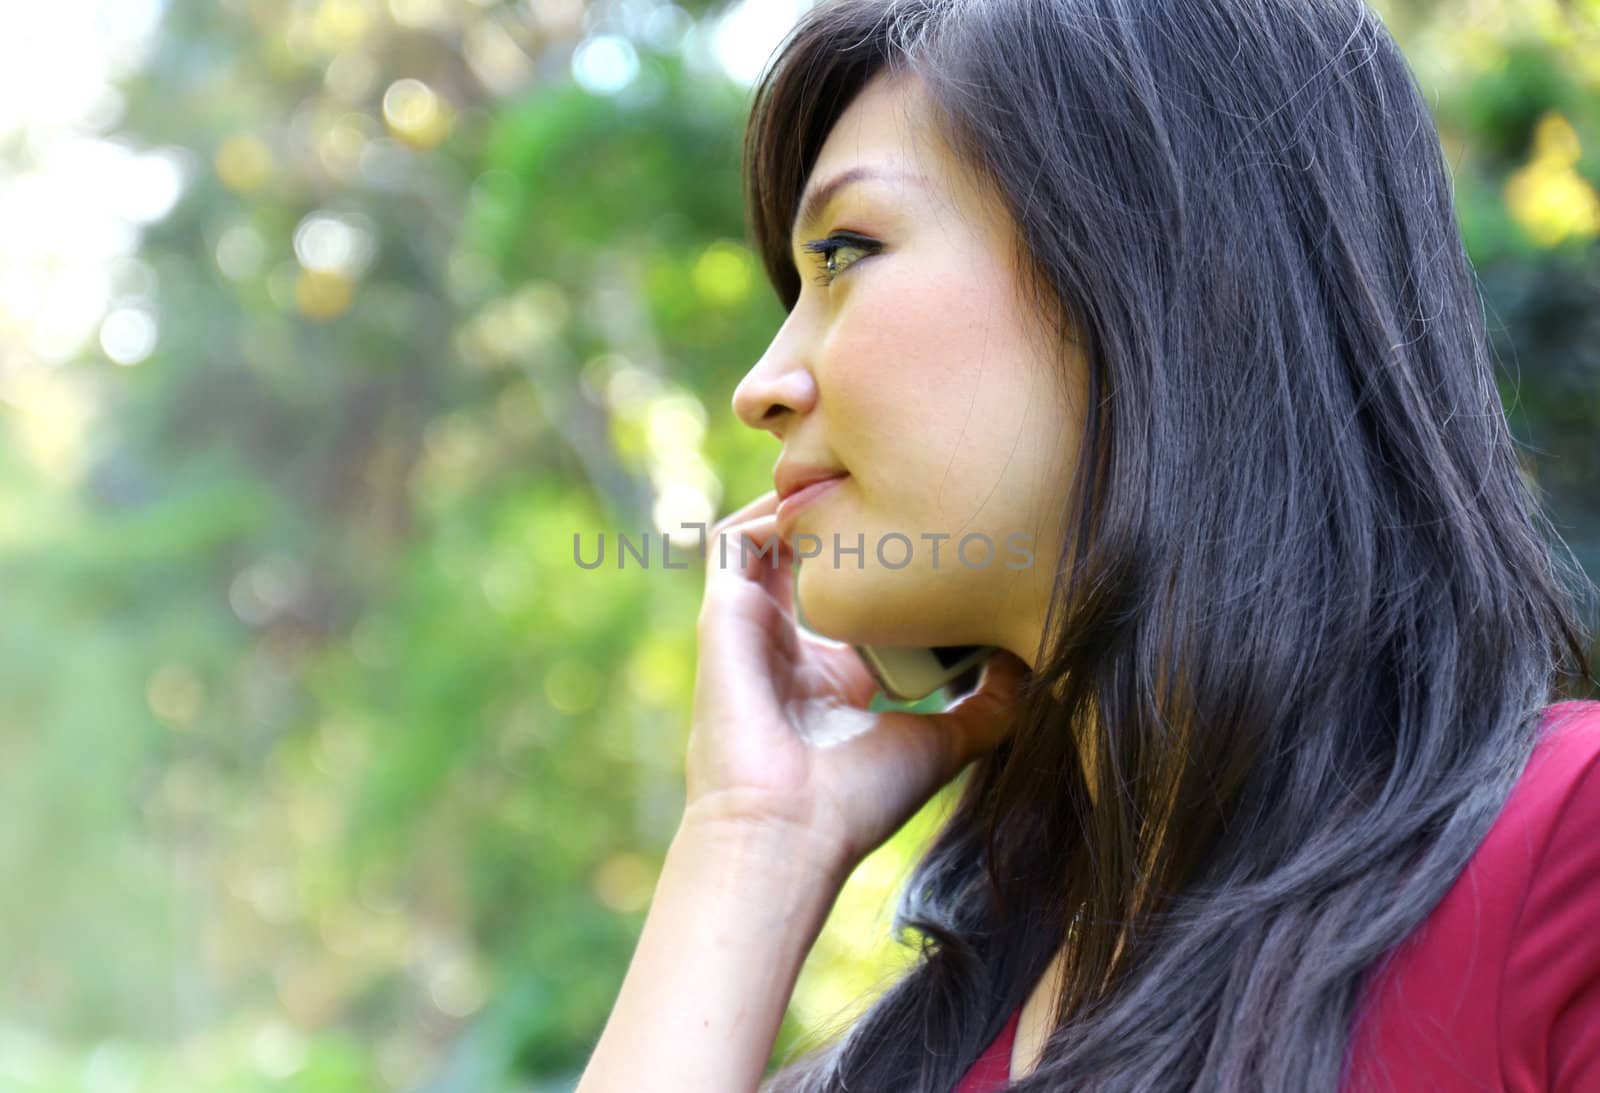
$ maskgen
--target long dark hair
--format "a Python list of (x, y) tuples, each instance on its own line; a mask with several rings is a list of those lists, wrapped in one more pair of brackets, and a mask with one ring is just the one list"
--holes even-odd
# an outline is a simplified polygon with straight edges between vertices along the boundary
[(1363, 977), (1429, 913), (1466, 865), (1523, 769), (1563, 671), (1587, 693), (1592, 683), (1578, 591), (1594, 592), (1522, 474), (1495, 383), (1475, 280), (1455, 220), (1449, 174), (1425, 100), (1379, 17), (1359, 0), (822, 0), (790, 31), (755, 90), (744, 163), (753, 236), (780, 300), (792, 310), (801, 288), (789, 241), (797, 201), (830, 127), (871, 77), (911, 73), (929, 93), (939, 138), (1004, 199), (1018, 231), (1025, 287), (1059, 340), (1087, 349), (1089, 400), (1076, 474), (1063, 488), (1061, 568), (1014, 737), (966, 771), (956, 808), (905, 885), (894, 926), (919, 935), (920, 959), (846, 1030), (768, 1080), (764, 1090), (950, 1091), (1072, 934), (1057, 1029), (1021, 1090), (1336, 1090)]

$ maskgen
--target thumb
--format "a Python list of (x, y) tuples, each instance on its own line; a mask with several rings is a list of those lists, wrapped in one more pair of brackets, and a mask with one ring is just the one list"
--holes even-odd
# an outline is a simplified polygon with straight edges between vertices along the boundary
[(945, 745), (947, 767), (942, 773), (947, 781), (973, 760), (992, 750), (1012, 734), (1020, 707), (1019, 697), (1029, 670), (1024, 661), (1007, 651), (997, 649), (985, 662), (977, 687), (944, 711), (925, 715), (932, 724), (936, 735)]

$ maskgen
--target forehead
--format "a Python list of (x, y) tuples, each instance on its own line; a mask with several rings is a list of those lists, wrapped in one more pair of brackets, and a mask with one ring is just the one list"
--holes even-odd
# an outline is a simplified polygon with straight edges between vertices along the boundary
[(882, 73), (868, 81), (832, 126), (811, 172), (809, 184), (813, 186), (855, 166), (869, 166), (880, 170), (914, 175), (934, 172), (940, 166), (929, 148), (917, 85), (907, 77), (891, 77)]
[[(970, 212), (984, 202), (982, 196), (972, 191), (931, 121), (921, 84), (913, 76), (881, 73), (868, 81), (833, 125), (810, 172), (795, 218), (795, 230), (811, 226), (807, 213), (821, 214), (825, 197), (863, 187), (879, 192), (890, 191), (897, 199), (912, 200), (922, 198), (937, 208), (953, 205)], [(833, 184), (847, 179), (853, 180), (835, 191)]]

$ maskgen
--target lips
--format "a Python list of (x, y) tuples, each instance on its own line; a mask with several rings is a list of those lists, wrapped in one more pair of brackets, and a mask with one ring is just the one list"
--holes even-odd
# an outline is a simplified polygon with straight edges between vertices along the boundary
[(842, 468), (818, 464), (792, 462), (781, 462), (774, 470), (774, 483), (780, 502), (798, 490), (816, 482), (837, 477), (846, 473)]
[(825, 477), (815, 478), (782, 495), (776, 511), (776, 528), (781, 538), (789, 538), (789, 529), (799, 512), (825, 497), (850, 476), (845, 472), (837, 472)]

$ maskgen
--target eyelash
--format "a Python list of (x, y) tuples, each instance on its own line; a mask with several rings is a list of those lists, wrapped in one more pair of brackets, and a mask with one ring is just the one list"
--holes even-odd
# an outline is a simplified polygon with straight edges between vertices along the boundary
[[(863, 252), (863, 257), (876, 253), (879, 248), (877, 244), (854, 235), (836, 233), (826, 238), (808, 242), (802, 245), (802, 249), (822, 256), (822, 271), (814, 282), (827, 288), (835, 278), (845, 270), (828, 271), (827, 264), (839, 249), (859, 250)], [(858, 259), (847, 266), (846, 270), (863, 259)]]

